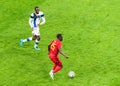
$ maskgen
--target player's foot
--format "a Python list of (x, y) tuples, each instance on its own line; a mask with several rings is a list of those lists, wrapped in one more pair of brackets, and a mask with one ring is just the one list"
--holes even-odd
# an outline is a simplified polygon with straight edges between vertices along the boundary
[(33, 48), (36, 50), (40, 50), (40, 48), (36, 47)]
[(23, 44), (23, 40), (21, 38), (20, 42), (20, 46), (21, 48)]
[(54, 80), (54, 75), (52, 71), (54, 70), (51, 70), (49, 74), (52, 79)]

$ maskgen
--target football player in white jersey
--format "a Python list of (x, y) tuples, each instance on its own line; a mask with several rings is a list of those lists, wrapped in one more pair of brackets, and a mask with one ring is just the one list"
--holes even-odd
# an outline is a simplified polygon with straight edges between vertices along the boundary
[[(25, 39), (23, 41), (21, 38), (20, 42), (20, 46), (22, 46), (24, 42), (28, 42), (32, 40), (35, 40), (34, 49), (36, 50), (40, 50), (40, 48), (38, 48), (38, 46), (40, 39), (40, 34), (39, 27), (45, 23), (45, 20), (44, 13), (40, 11), (39, 7), (37, 5), (35, 8), (35, 12), (30, 15), (29, 22), (32, 32), (33, 36)], [(42, 20), (42, 21), (41, 22), (41, 20)]]

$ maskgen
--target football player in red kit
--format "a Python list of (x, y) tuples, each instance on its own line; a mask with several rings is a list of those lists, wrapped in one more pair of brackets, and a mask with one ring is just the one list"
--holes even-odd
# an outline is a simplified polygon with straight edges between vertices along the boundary
[(65, 58), (69, 58), (68, 57), (62, 50), (62, 45), (61, 41), (63, 40), (62, 34), (57, 34), (57, 37), (56, 35), (57, 39), (52, 41), (48, 46), (49, 57), (50, 59), (54, 64), (53, 69), (51, 70), (49, 74), (52, 79), (54, 80), (54, 74), (62, 69), (63, 66), (61, 61), (60, 60), (60, 59), (58, 55), (58, 53), (62, 54)]

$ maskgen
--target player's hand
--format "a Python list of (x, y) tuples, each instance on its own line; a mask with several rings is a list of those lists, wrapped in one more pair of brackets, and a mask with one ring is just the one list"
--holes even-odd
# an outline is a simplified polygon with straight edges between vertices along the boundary
[(40, 23), (38, 25), (40, 28)]
[(69, 59), (68, 58), (70, 57), (66, 55), (65, 58)]

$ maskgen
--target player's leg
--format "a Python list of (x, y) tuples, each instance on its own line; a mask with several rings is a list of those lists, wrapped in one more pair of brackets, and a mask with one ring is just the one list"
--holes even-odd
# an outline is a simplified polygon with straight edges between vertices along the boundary
[(25, 39), (21, 39), (20, 42), (20, 46), (22, 46), (24, 42), (28, 42), (35, 39), (35, 31), (34, 30), (32, 31), (33, 37), (30, 37)]
[(63, 66), (62, 67), (62, 63), (59, 58), (52, 58), (50, 57), (51, 60), (54, 64), (53, 69), (49, 72), (51, 73), (49, 73), (51, 78), (54, 79), (54, 73), (55, 73), (61, 70)]
[(55, 69), (57, 66), (55, 63), (52, 70), (56, 70)]
[(54, 63), (53, 69), (49, 72), (50, 77), (54, 80), (54, 76), (53, 71), (56, 67), (58, 65), (55, 64), (56, 60), (53, 58), (55, 57), (49, 56), (50, 60)]
[(27, 38), (22, 40), (21, 38), (20, 42), (20, 46), (22, 46), (24, 42), (28, 42), (32, 40), (32, 37)]
[(33, 35), (32, 40), (36, 40), (36, 35)]
[(49, 74), (50, 74), (50, 75), (53, 80), (54, 76), (53, 70), (55, 70), (57, 66), (54, 62), (54, 65), (52, 69)]
[(38, 48), (38, 47), (40, 40), (40, 36), (39, 27), (37, 27), (34, 32), (36, 36), (34, 47), (35, 50), (40, 50), (40, 48)]
[(53, 69), (53, 74), (61, 70), (63, 67), (62, 63), (59, 58), (56, 58), (56, 63), (55, 61), (56, 66), (54, 70)]
[(34, 46), (35, 50), (40, 50), (40, 48), (38, 48), (38, 47), (40, 40), (40, 36), (38, 36), (40, 35), (36, 36), (36, 38)]
[(56, 66), (57, 67), (53, 70), (53, 74), (61, 70), (63, 66), (61, 65), (60, 65)]
[(21, 41), (24, 43), (24, 42), (28, 42), (32, 40), (32, 37), (28, 37), (30, 38), (27, 38)]
[(50, 59), (54, 64), (54, 65), (52, 69), (53, 70), (57, 67), (57, 63), (56, 65), (57, 59), (56, 61), (55, 57), (50, 57)]

